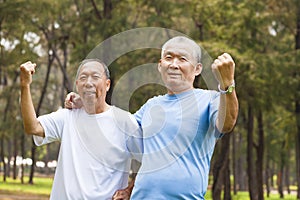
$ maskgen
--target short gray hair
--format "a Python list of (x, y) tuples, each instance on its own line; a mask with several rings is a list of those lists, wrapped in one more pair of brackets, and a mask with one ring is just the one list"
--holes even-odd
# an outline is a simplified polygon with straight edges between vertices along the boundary
[(99, 59), (95, 58), (90, 58), (92, 59), (84, 59), (80, 64), (78, 68), (76, 76), (76, 81), (78, 77), (78, 76), (83, 65), (89, 62), (96, 62), (100, 63), (103, 68), (107, 79), (110, 79), (110, 74), (109, 70), (107, 66), (104, 62)]
[(193, 55), (194, 58), (197, 63), (201, 63), (201, 49), (199, 45), (193, 40), (184, 36), (177, 36), (170, 39), (166, 42), (163, 44), (161, 53), (161, 57), (163, 57), (163, 52), (167, 45), (171, 43), (188, 43), (190, 45)]

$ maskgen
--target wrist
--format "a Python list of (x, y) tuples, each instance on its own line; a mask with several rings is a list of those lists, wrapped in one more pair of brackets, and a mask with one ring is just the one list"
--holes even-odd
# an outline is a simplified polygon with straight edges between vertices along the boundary
[(25, 89), (30, 88), (30, 84), (20, 84), (21, 89)]
[(235, 82), (234, 79), (230, 79), (232, 80), (219, 81), (220, 88), (223, 90), (225, 90), (231, 85)]
[(218, 85), (218, 89), (221, 94), (231, 94), (235, 88), (235, 82), (233, 79), (230, 84), (226, 83), (226, 86), (224, 83), (222, 87), (221, 84)]

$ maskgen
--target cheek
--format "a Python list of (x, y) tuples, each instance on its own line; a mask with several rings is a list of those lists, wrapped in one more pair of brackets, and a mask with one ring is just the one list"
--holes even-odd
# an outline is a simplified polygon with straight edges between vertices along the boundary
[(191, 80), (189, 79), (194, 79), (195, 77), (194, 71), (190, 70), (185, 70), (181, 72), (183, 73), (185, 78)]
[(97, 85), (97, 89), (98, 93), (105, 93), (107, 89), (107, 85), (104, 83), (100, 83)]

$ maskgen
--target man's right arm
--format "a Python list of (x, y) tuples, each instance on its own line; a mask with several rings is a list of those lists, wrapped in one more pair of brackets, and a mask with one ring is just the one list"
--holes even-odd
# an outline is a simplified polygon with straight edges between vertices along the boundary
[(32, 81), (32, 75), (35, 71), (35, 64), (29, 61), (25, 63), (20, 66), (20, 76), (21, 96), (21, 110), (23, 121), (25, 131), (27, 134), (41, 136), (41, 137), (45, 137), (44, 129), (43, 128), (37, 119), (35, 110), (33, 104), (30, 89), (30, 85)]

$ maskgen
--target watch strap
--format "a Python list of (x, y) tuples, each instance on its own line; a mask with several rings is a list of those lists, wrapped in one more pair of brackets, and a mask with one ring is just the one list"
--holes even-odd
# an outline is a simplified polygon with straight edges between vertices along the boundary
[(223, 90), (220, 88), (220, 84), (218, 84), (218, 89), (221, 94), (231, 94), (235, 88), (235, 81), (233, 81), (233, 82), (229, 87), (228, 85), (227, 90)]

